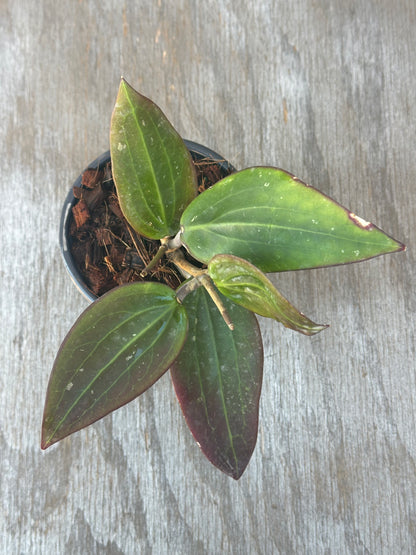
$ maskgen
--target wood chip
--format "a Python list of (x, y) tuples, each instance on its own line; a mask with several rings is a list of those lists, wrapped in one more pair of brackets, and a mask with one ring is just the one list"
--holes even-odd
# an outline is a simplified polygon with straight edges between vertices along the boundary
[(84, 199), (80, 199), (79, 201), (72, 209), (73, 214), (77, 229), (81, 228), (90, 218), (90, 213), (87, 204)]
[(95, 235), (99, 245), (101, 246), (110, 245), (113, 243), (111, 234), (109, 230), (105, 228), (98, 228), (94, 230)]
[(115, 197), (117, 196), (113, 194), (109, 197), (108, 202), (108, 204), (110, 209), (113, 213), (116, 216), (122, 221), (124, 221), (124, 216), (120, 208), (119, 202), (117, 197)]
[(82, 185), (87, 188), (92, 189), (101, 181), (103, 176), (103, 172), (98, 170), (99, 169), (88, 169), (86, 170), (85, 170), (82, 176)]

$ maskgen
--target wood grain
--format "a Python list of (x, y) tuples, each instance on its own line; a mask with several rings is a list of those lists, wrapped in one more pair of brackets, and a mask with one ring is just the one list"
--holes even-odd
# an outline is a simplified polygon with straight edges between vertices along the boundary
[[(415, 97), (416, 83), (416, 6), (413, 0), (292, 0), (157, 1), (151, 2), (1, 0), (1, 101), (1, 270), (0, 479), (1, 483), (0, 552), (8, 554), (260, 553), (411, 553), (416, 551), (416, 490), (415, 257), (412, 241), (416, 226)], [(48, 377), (59, 342), (86, 303), (67, 277), (59, 252), (57, 231), (61, 207), (69, 186), (89, 161), (108, 148), (109, 120), (121, 75), (158, 103), (182, 135), (217, 150), (238, 167), (271, 163), (294, 173), (410, 246), (407, 252), (351, 266), (278, 275), (271, 278), (285, 295), (314, 320), (331, 323), (331, 328), (309, 339), (262, 319), (265, 347), (265, 368), (258, 445), (246, 472), (238, 483), (222, 475), (203, 458), (188, 432), (167, 374), (139, 400), (45, 452), (40, 451), (40, 425)]]

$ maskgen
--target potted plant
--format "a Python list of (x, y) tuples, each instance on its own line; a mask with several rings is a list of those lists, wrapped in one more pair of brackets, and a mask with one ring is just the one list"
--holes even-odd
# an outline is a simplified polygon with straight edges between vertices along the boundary
[[(120, 208), (112, 175), (110, 150), (93, 160), (76, 180), (68, 193), (62, 209), (59, 236), (61, 251), (67, 270), (78, 289), (88, 300), (93, 301), (103, 294), (117, 285), (148, 279), (164, 282), (175, 290), (184, 279), (178, 272), (175, 266), (165, 259), (163, 264), (159, 264), (154, 272), (145, 278), (141, 277), (140, 273), (158, 250), (159, 242), (143, 236), (133, 229), (124, 218)], [(198, 182), (198, 192), (202, 192), (236, 169), (218, 154), (204, 146), (189, 140), (183, 140), (191, 155)]]
[(165, 259), (176, 268), (184, 281), (174, 289), (163, 283), (144, 281), (116, 287), (98, 299), (82, 313), (64, 340), (57, 355), (48, 385), (42, 430), (43, 449), (92, 423), (140, 395), (170, 369), (175, 390), (189, 428), (208, 459), (223, 472), (238, 480), (246, 467), (256, 443), (263, 360), (262, 340), (255, 314), (273, 318), (287, 327), (306, 335), (313, 335), (327, 327), (313, 322), (295, 308), (275, 289), (264, 273), (304, 269), (351, 263), (402, 250), (404, 245), (287, 172), (273, 167), (254, 167), (232, 173), (198, 196), (195, 171), (188, 149), (159, 108), (137, 92), (122, 79), (111, 121), (110, 140), (112, 172), (122, 213), (134, 230), (159, 245), (156, 255), (142, 271), (142, 277), (149, 277)]

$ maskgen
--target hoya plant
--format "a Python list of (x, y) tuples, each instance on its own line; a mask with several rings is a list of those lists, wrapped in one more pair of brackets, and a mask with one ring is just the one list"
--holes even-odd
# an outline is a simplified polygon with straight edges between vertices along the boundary
[(404, 249), (404, 245), (289, 173), (273, 167), (253, 167), (232, 173), (198, 196), (195, 170), (190, 154), (181, 138), (158, 107), (122, 79), (111, 121), (110, 140), (112, 172), (122, 212), (127, 221), (137, 233), (160, 242), (160, 249), (141, 275), (150, 275), (166, 256), (184, 277), (176, 291), (162, 283), (143, 281), (114, 288), (93, 303), (83, 312), (65, 338), (57, 355), (48, 385), (42, 431), (42, 449), (47, 447), (94, 422), (141, 395), (169, 369), (177, 396), (189, 428), (206, 457), (223, 472), (238, 480), (246, 467), (256, 444), (263, 365), (263, 347), (256, 314), (274, 319), (290, 329), (311, 336), (327, 327), (313, 322), (290, 304), (275, 288), (265, 274), (351, 263)]

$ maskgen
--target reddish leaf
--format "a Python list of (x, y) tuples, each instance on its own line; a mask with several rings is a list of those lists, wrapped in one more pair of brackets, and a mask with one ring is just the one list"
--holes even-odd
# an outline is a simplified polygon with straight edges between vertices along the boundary
[(72, 433), (85, 427), (140, 395), (165, 373), (182, 347), (187, 331), (187, 318), (184, 308), (176, 300), (175, 292), (167, 286), (157, 283), (148, 282), (131, 284), (114, 289), (92, 304), (79, 318), (65, 339), (55, 361), (48, 387), (42, 430), (42, 449), (47, 447)]
[(254, 449), (257, 437), (259, 400), (262, 380), (263, 356), (262, 342), (257, 320), (253, 313), (231, 302), (224, 297), (223, 300), (235, 326), (235, 331), (230, 331), (205, 290), (202, 287), (185, 298), (184, 303), (189, 319), (189, 331), (187, 340), (181, 353), (171, 368), (173, 383), (187, 423), (202, 451), (211, 462), (221, 470), (236, 479), (241, 476), (248, 463)]

